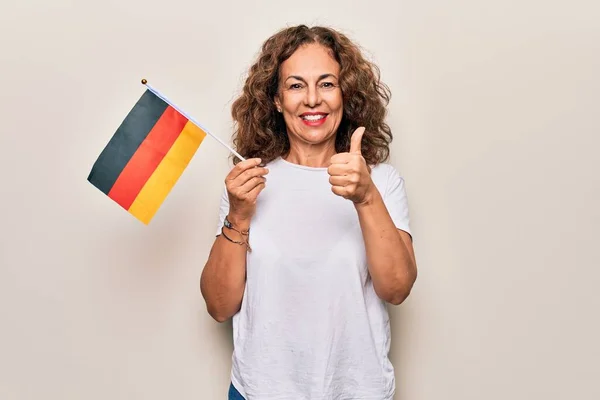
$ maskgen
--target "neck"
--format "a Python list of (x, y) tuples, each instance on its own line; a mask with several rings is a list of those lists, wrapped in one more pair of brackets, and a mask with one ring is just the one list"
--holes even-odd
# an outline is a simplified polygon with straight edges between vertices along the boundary
[(295, 143), (290, 143), (290, 150), (288, 154), (283, 157), (286, 161), (296, 164), (304, 166), (321, 168), (322, 167), (329, 167), (331, 157), (336, 154), (334, 141), (321, 145), (307, 144), (303, 145)]

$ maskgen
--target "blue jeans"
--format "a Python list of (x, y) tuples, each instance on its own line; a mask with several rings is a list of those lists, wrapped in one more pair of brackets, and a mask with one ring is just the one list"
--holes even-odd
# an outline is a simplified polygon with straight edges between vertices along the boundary
[(228, 396), (228, 400), (245, 400), (244, 398), (237, 390), (233, 385), (231, 382), (229, 389)]

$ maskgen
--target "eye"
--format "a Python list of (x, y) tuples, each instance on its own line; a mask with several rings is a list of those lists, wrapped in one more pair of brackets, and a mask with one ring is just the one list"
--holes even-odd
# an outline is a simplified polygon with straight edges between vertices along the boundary
[(330, 82), (324, 82), (320, 85), (324, 88), (333, 88), (335, 87), (334, 83)]
[(294, 83), (289, 86), (289, 89), (294, 89), (292, 90), (300, 89), (302, 88), (302, 84), (300, 83)]

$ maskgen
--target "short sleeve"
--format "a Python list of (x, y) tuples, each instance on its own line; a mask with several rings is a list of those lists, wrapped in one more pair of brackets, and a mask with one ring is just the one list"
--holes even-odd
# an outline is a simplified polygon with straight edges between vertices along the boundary
[(396, 227), (412, 235), (410, 228), (409, 214), (408, 201), (404, 179), (400, 175), (394, 167), (389, 166), (389, 170), (386, 189), (384, 197), (384, 202), (391, 217)]
[(219, 218), (216, 232), (216, 236), (220, 235), (221, 233), (221, 229), (223, 225), (225, 217), (226, 217), (229, 212), (229, 203), (228, 194), (226, 188), (224, 188), (221, 197), (219, 208)]

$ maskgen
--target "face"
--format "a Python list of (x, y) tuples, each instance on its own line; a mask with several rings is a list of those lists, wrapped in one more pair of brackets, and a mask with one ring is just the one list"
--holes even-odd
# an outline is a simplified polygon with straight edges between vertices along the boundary
[(280, 70), (278, 94), (275, 99), (276, 106), (282, 111), (287, 128), (288, 136), (292, 144), (328, 144), (335, 143), (335, 136), (343, 115), (342, 93), (339, 84), (339, 78), (340, 66), (330, 53), (328, 49), (318, 44), (310, 44), (298, 48), (291, 57), (282, 63)]

